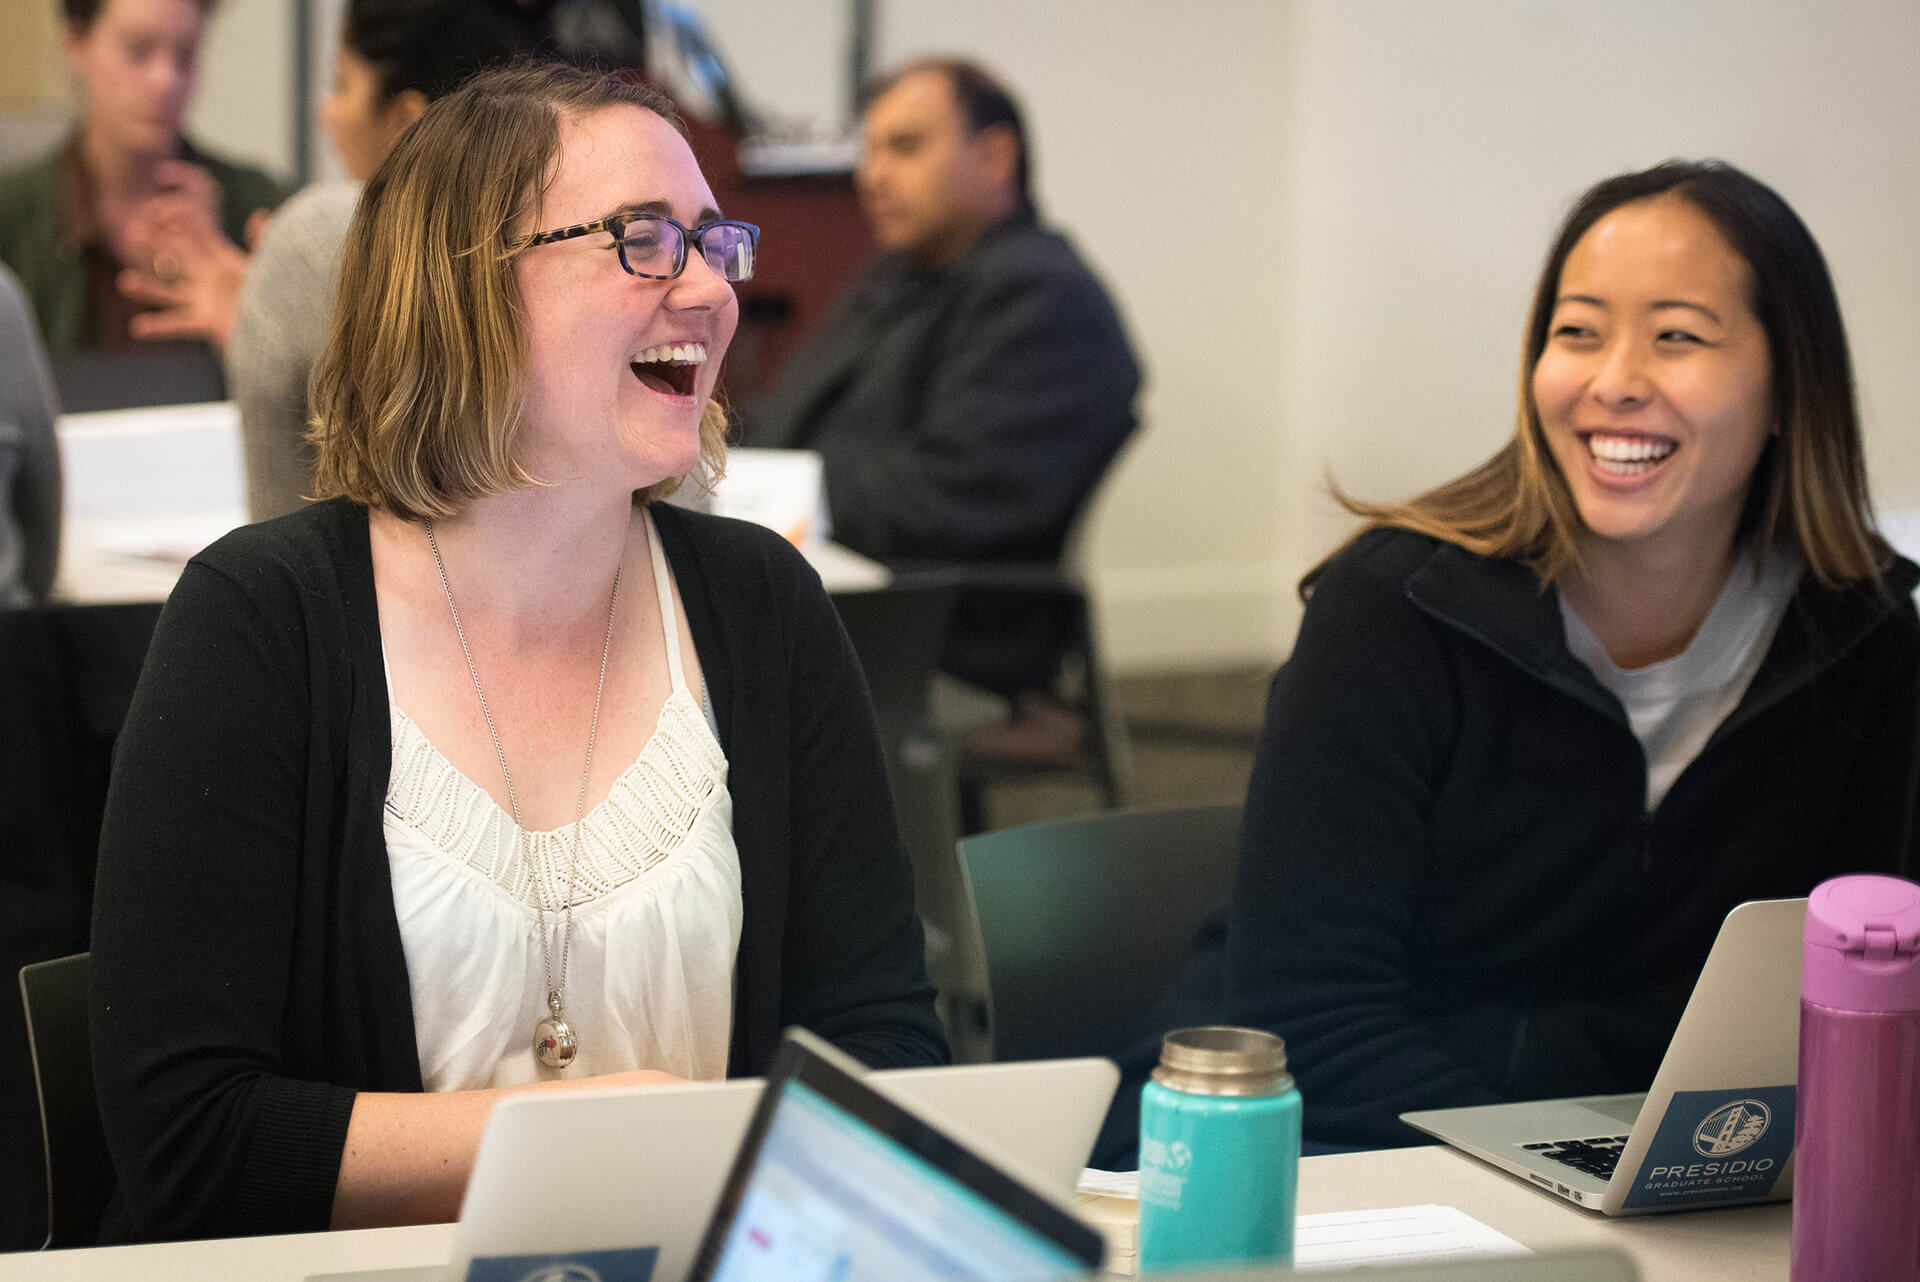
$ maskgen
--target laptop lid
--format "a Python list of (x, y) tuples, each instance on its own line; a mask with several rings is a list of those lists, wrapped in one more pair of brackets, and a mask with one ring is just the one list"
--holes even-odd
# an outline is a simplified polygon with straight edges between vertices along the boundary
[[(765, 1083), (756, 1078), (731, 1081), (603, 1091), (537, 1092), (511, 1097), (494, 1108), (480, 1146), (455, 1232), (449, 1276), (461, 1280), (474, 1258), (657, 1246), (656, 1282), (681, 1282), (693, 1257)], [(1032, 1174), (1040, 1186), (1065, 1199), (1078, 1179), (1118, 1081), (1116, 1066), (1101, 1058), (872, 1072), (865, 1079), (873, 1088), (943, 1125), (958, 1128)]]
[[(1408, 1124), (1569, 1200), (1613, 1215), (1784, 1198), (1790, 1194), (1801, 948), (1806, 899), (1752, 901), (1736, 906), (1724, 920), (1649, 1092), (1644, 1096), (1607, 1096), (1403, 1113)], [(1549, 1155), (1566, 1152), (1563, 1141), (1575, 1141), (1581, 1159), (1604, 1153), (1613, 1160), (1612, 1174), (1596, 1174)]]
[(1610, 1183), (1602, 1209), (1612, 1214), (1783, 1199), (1790, 1196), (1797, 1087), (1799, 1011), (1806, 898), (1741, 903), (1728, 915), (1703, 968)]
[(961, 1277), (984, 1282), (1041, 1282), (1080, 1278), (1103, 1262), (1103, 1238), (1060, 1204), (989, 1160), (958, 1137), (922, 1119), (864, 1083), (854, 1063), (813, 1035), (795, 1029), (787, 1033), (700, 1250), (691, 1282), (787, 1282), (802, 1277), (840, 1282), (927, 1282)]

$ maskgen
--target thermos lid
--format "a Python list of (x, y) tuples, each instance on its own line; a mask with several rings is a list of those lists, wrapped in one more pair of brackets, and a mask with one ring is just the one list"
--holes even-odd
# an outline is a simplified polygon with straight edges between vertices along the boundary
[(1238, 1095), (1264, 1095), (1281, 1093), (1292, 1088), (1292, 1079), (1286, 1072), (1286, 1052), (1283, 1038), (1260, 1030), (1228, 1026), (1200, 1026), (1172, 1031), (1164, 1036), (1159, 1067), (1153, 1071), (1154, 1080), (1171, 1089), (1201, 1094)]
[(1818, 886), (1810, 896), (1805, 926), (1802, 998), (1833, 1009), (1867, 1012), (1900, 1012), (1920, 1010), (1920, 886), (1896, 877), (1861, 874), (1831, 879)]

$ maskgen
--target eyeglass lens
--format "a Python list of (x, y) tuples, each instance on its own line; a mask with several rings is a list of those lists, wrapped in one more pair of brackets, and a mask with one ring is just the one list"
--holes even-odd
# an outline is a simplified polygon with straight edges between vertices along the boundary
[(740, 283), (752, 278), (755, 262), (755, 250), (752, 233), (739, 223), (715, 223), (691, 233), (664, 219), (638, 218), (626, 226), (620, 243), (628, 271), (656, 278), (672, 278), (684, 264), (684, 238), (693, 235), (708, 266), (729, 283)]

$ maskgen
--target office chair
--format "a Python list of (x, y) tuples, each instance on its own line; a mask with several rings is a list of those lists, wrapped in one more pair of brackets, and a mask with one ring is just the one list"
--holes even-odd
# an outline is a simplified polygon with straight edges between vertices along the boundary
[(960, 839), (958, 851), (986, 962), (993, 1055), (998, 1060), (1118, 1054), (1141, 1035), (1146, 1017), (1181, 969), (1197, 926), (1231, 891), (1241, 808), (1232, 805), (1155, 811), (1119, 811), (1072, 819), (1050, 820)]
[(19, 975), (41, 1118), (47, 1188), (48, 1249), (94, 1245), (102, 1215), (114, 1188), (115, 1177), (96, 1103), (88, 1027), (89, 953), (23, 966)]
[(224, 401), (227, 397), (225, 374), (218, 354), (205, 342), (161, 342), (135, 350), (80, 350), (52, 359), (51, 365), (61, 408), (68, 413), (126, 409), (153, 406)]
[(957, 1057), (964, 1061), (986, 1059), (984, 1021), (985, 975), (954, 849), (959, 830), (955, 752), (949, 739), (934, 730), (929, 705), (930, 682), (937, 667), (957, 592), (957, 578), (948, 572), (901, 574), (884, 589), (833, 594), (832, 599), (862, 665), (872, 697), (897, 814), (914, 873), (916, 905), (926, 931), (928, 972), (940, 994), (940, 1009)]
[(992, 784), (1062, 776), (1085, 780), (1095, 788), (1105, 809), (1125, 806), (1130, 768), (1130, 750), (1125, 721), (1117, 695), (1104, 667), (1090, 592), (1083, 575), (1076, 569), (1077, 553), (1072, 547), (1059, 563), (970, 563), (961, 567), (964, 587), (990, 592), (996, 597), (1030, 598), (1040, 609), (1050, 605), (1064, 614), (1068, 631), (1063, 678), (1051, 693), (1085, 717), (1088, 731), (1085, 747), (1070, 760), (1025, 762), (963, 754), (960, 761), (961, 821), (965, 833), (983, 832), (988, 826), (985, 792)]

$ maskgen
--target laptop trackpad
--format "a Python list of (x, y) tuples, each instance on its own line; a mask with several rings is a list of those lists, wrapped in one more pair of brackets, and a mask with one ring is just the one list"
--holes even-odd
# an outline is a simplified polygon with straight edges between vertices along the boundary
[(1631, 1129), (1643, 1108), (1646, 1098), (1645, 1094), (1632, 1094), (1575, 1098), (1565, 1102), (1571, 1105), (1583, 1107), (1621, 1125), (1619, 1129), (1623, 1131)]

